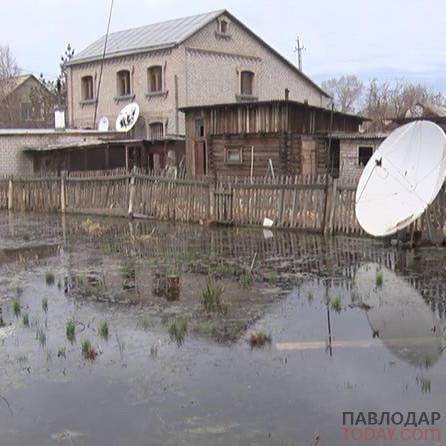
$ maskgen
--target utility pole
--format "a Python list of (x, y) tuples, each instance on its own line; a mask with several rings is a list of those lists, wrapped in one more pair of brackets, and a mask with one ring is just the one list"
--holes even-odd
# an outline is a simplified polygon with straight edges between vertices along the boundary
[(299, 71), (302, 71), (302, 54), (306, 49), (306, 48), (300, 45), (300, 41), (299, 36), (297, 36), (296, 43), (296, 48), (295, 46), (294, 52), (297, 52), (298, 60), (298, 67)]

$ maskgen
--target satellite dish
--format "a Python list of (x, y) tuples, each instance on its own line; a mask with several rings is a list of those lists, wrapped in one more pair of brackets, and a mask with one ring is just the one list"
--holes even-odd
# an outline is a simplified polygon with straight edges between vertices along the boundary
[(439, 126), (429, 121), (416, 121), (398, 128), (388, 136), (369, 160), (361, 176), (356, 191), (356, 216), (362, 228), (368, 233), (374, 236), (385, 236), (393, 234), (408, 226), (418, 218), (434, 200), (443, 185), (446, 174), (446, 135)]
[(121, 110), (117, 118), (116, 123), (116, 130), (122, 132), (127, 132), (132, 129), (136, 122), (139, 116), (139, 107), (137, 103), (130, 103)]
[[(413, 366), (420, 367), (434, 364), (439, 359), (445, 346), (442, 334), (443, 333), (440, 321), (436, 315), (426, 303), (419, 292), (406, 281), (390, 270), (375, 263), (369, 263), (360, 267), (355, 276), (355, 288), (364, 307), (369, 324), (374, 334), (392, 354)], [(381, 287), (376, 285), (377, 274), (382, 274), (383, 279)]]
[(99, 120), (98, 127), (98, 131), (103, 132), (107, 132), (109, 129), (109, 121), (107, 117), (105, 116), (104, 116)]

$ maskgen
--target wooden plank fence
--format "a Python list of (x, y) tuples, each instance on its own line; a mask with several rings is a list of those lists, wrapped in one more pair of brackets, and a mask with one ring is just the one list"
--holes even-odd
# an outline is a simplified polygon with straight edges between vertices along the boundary
[[(358, 223), (355, 214), (355, 183), (341, 183), (324, 175), (318, 176), (282, 176), (273, 178), (255, 177), (236, 177), (191, 179), (184, 175), (175, 177), (155, 174), (108, 172), (104, 175), (65, 175), (61, 177), (21, 178), (0, 179), (0, 209), (47, 212), (56, 211), (89, 214), (126, 216), (183, 222), (199, 222), (205, 224), (221, 223), (226, 224), (262, 226), (265, 218), (272, 220), (274, 227), (296, 229), (328, 234), (365, 235)], [(414, 225), (414, 229), (423, 231), (442, 230), (446, 217), (446, 191), (444, 187), (438, 197), (425, 214)]]
[(60, 209), (61, 201), (61, 181), (59, 178), (31, 177), (11, 180), (12, 190), (8, 190), (8, 203), (8, 208), (18, 211), (42, 211), (53, 212)]
[(83, 176), (77, 177), (71, 176), (63, 178), (63, 182), (65, 207), (66, 212), (77, 213), (85, 213), (111, 215), (127, 215), (129, 203), (129, 182), (131, 177), (128, 175), (115, 175), (113, 176), (92, 177)]

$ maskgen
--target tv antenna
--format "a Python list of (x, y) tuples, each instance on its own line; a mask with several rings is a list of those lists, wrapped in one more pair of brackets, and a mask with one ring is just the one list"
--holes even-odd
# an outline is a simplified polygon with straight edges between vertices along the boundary
[(307, 49), (303, 46), (301, 46), (299, 36), (297, 36), (296, 41), (296, 46), (294, 50), (295, 53), (297, 53), (298, 59), (298, 67), (299, 71), (302, 71), (302, 53)]

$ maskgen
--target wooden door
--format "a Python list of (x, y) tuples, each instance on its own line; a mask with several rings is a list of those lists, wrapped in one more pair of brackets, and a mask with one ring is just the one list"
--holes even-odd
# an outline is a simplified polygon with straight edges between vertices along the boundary
[(195, 174), (196, 176), (205, 175), (206, 173), (206, 149), (205, 142), (203, 141), (196, 141), (195, 144)]

